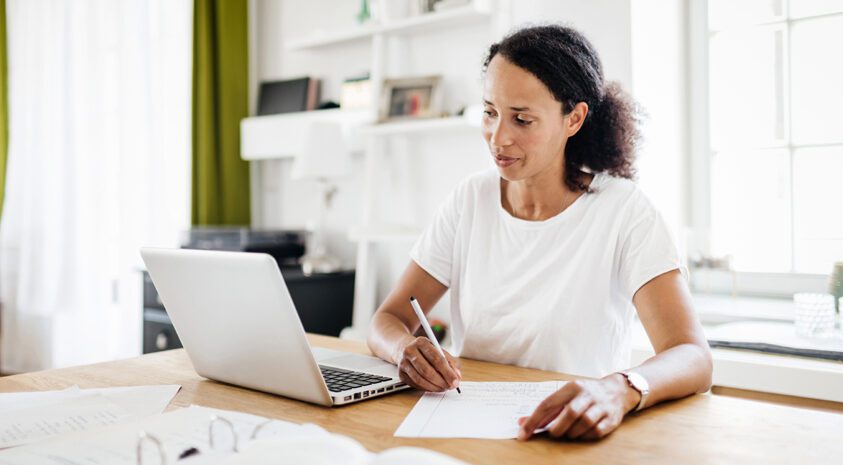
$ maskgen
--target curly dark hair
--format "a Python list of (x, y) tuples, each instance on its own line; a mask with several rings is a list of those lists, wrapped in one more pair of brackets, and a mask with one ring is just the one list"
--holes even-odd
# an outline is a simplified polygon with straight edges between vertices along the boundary
[(569, 27), (557, 24), (549, 24), (524, 28), (507, 35), (504, 39), (491, 45), (483, 64), (484, 74), (495, 55), (500, 55), (512, 63), (536, 76), (550, 91), (556, 100), (562, 103), (563, 114), (568, 114), (578, 102), (586, 102), (589, 110), (581, 129), (568, 140), (565, 151), (565, 183), (571, 190), (591, 192), (590, 188), (581, 181), (580, 173), (583, 168), (595, 173), (605, 171), (612, 175), (632, 179), (636, 176), (634, 165), (636, 149), (640, 140), (639, 121), (639, 108), (629, 95), (623, 91), (618, 83), (604, 81), (602, 65), (593, 45), (579, 32)]

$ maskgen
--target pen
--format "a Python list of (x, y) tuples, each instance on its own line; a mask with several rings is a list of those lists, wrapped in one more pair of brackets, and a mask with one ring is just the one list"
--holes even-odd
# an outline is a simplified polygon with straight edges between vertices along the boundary
[[(410, 301), (411, 305), (417, 316), (424, 331), (428, 338), (434, 345), (437, 350), (447, 362), (447, 358), (444, 353), (428, 322), (426, 317), (414, 296), (410, 296)], [(459, 394), (461, 394), (461, 390), (458, 386), (456, 389)]]

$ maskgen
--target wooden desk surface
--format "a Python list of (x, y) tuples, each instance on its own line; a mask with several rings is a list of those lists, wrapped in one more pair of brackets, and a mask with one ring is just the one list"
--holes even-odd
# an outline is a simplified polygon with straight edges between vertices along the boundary
[[(525, 443), (512, 440), (436, 439), (394, 438), (393, 433), (420, 396), (420, 392), (406, 391), (338, 408), (327, 408), (210, 381), (197, 376), (184, 350), (173, 350), (126, 360), (0, 378), (0, 392), (61, 389), (76, 384), (83, 388), (153, 384), (180, 384), (182, 388), (168, 408), (172, 409), (192, 404), (239, 411), (301, 423), (312, 421), (330, 431), (351, 436), (373, 451), (404, 445), (434, 449), (474, 464), (497, 463), (538, 464), (548, 463), (607, 464), (736, 464), (753, 463), (778, 464), (843, 463), (843, 415), (775, 405), (728, 397), (701, 395), (657, 406), (627, 418), (622, 426), (607, 438), (597, 442), (560, 442), (542, 436)], [(461, 370), (468, 381), (537, 381), (573, 378), (560, 374), (463, 359)], [(363, 353), (369, 353), (364, 344), (320, 336), (309, 336), (314, 345)]]

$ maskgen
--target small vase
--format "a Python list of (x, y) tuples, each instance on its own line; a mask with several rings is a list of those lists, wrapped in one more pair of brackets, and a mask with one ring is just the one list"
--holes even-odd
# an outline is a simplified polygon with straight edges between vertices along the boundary
[(832, 272), (829, 279), (829, 288), (828, 292), (835, 297), (835, 310), (838, 315), (841, 313), (840, 304), (840, 298), (843, 297), (843, 262), (835, 262)]
[(357, 15), (357, 22), (363, 24), (371, 19), (371, 14), (369, 6), (369, 0), (362, 0), (361, 8)]

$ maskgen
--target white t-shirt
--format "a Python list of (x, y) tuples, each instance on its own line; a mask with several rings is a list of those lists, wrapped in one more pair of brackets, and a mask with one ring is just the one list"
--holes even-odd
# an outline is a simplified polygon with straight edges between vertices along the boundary
[(457, 356), (593, 377), (600, 377), (629, 367), (631, 346), (630, 330), (634, 314), (632, 297), (639, 288), (656, 276), (675, 269), (684, 270), (676, 247), (660, 214), (632, 181), (600, 173), (594, 176), (591, 186), (596, 192), (584, 194), (558, 215), (543, 221), (529, 221), (513, 217), (501, 205), (500, 178), (495, 168), (471, 176), (460, 184), (441, 207), (434, 220), (415, 243), (410, 255), (418, 265), (450, 289), (453, 350)]

